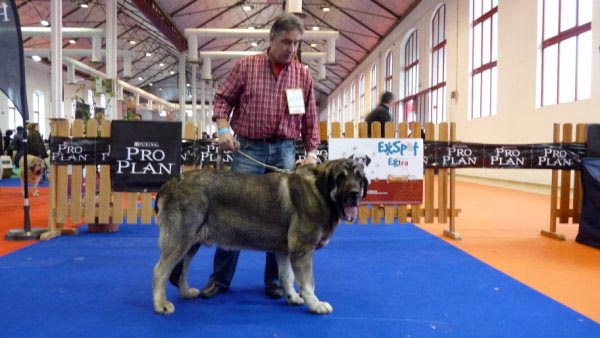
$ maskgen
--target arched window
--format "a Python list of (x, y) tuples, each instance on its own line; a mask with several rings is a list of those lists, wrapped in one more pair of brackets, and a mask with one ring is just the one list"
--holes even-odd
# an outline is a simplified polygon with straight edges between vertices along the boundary
[(541, 13), (542, 29), (541, 56), (540, 105), (545, 106), (560, 103), (576, 101), (589, 98), (591, 89), (592, 47), (592, 33), (591, 28), (592, 12), (592, 0), (542, 0), (542, 9)]
[(16, 109), (13, 103), (9, 98), (8, 100), (8, 105), (9, 129), (16, 130), (14, 129), (18, 126), (23, 126), (23, 120), (21, 115)]
[(430, 95), (430, 107), (427, 122), (440, 123), (446, 121), (446, 107), (445, 103), (446, 89), (446, 5), (441, 5), (435, 13), (431, 23), (431, 30), (432, 34), (431, 45), (431, 72)]
[(356, 86), (355, 82), (352, 82), (350, 92), (350, 104), (349, 113), (351, 117), (352, 115), (352, 119), (355, 119), (356, 92)]
[(417, 95), (419, 79), (419, 63), (418, 40), (418, 33), (415, 29), (409, 36), (404, 46), (404, 99), (402, 99), (404, 111), (403, 121), (410, 122), (416, 120), (417, 104)]
[(377, 66), (378, 65), (374, 64), (371, 69), (371, 79), (370, 77), (371, 83), (370, 99), (371, 101), (370, 108), (373, 109), (378, 106), (377, 89)]
[(391, 50), (389, 50), (386, 55), (385, 60), (385, 70), (384, 87), (385, 91), (387, 91), (392, 92), (393, 70), (393, 55)]
[(342, 130), (344, 130), (344, 125), (350, 115), (349, 114), (349, 96), (348, 89), (347, 86), (344, 90), (343, 95), (343, 107), (342, 116), (341, 118)]
[(364, 121), (365, 115), (365, 79), (364, 74), (361, 74), (359, 80), (359, 107), (360, 121)]
[(479, 118), (496, 114), (497, 88), (498, 22), (498, 0), (472, 0), (471, 13), (472, 38), (471, 45), (471, 89), (470, 118)]

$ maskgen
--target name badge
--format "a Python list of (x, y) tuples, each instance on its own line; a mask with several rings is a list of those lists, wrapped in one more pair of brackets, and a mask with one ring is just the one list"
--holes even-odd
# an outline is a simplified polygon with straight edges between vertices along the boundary
[(301, 89), (286, 89), (286, 94), (288, 106), (289, 114), (294, 115), (305, 114), (305, 106), (303, 98), (303, 93)]

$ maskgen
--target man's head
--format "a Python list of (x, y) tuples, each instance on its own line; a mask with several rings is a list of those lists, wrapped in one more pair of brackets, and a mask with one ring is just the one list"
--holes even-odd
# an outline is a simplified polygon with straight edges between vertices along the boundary
[(394, 94), (388, 91), (382, 94), (380, 103), (384, 104), (391, 107), (393, 105), (394, 99)]
[(269, 55), (272, 61), (277, 63), (286, 64), (292, 61), (296, 54), (301, 41), (301, 37), (304, 31), (302, 24), (297, 16), (286, 12), (277, 18), (271, 28), (270, 33), (270, 44)]

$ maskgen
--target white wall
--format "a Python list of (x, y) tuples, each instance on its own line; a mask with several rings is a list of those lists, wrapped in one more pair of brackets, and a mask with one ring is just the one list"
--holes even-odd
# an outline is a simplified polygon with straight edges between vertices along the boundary
[[(41, 116), (40, 127), (40, 131), (45, 139), (50, 134), (50, 120), (54, 115), (52, 111), (50, 81), (51, 83), (50, 66), (46, 64), (35, 62), (30, 58), (26, 58), (25, 67), (26, 78), (27, 98), (28, 107), (30, 114), (33, 110), (33, 92), (38, 91), (43, 93), (44, 116)], [(63, 105), (64, 117), (72, 120), (74, 112), (72, 112), (71, 101), (76, 95), (77, 85), (64, 84), (64, 100)], [(8, 98), (4, 95), (0, 93), (0, 127), (3, 132), (7, 130), (9, 125), (8, 116)], [(78, 95), (85, 97), (85, 93), (79, 93)], [(66, 79), (66, 73), (63, 73), (63, 79)]]
[[(449, 0), (445, 2), (434, 0), (423, 0), (365, 60), (328, 98), (334, 98), (354, 81), (358, 82), (358, 78), (363, 71), (368, 78), (371, 65), (376, 62), (380, 68), (384, 66), (385, 52), (392, 47), (395, 59), (402, 53), (401, 47), (408, 32), (416, 27), (419, 31), (420, 69), (420, 91), (429, 87), (429, 77), (430, 21), (439, 4), (446, 3), (447, 37), (447, 81), (446, 104), (449, 121), (456, 122), (458, 139), (467, 142), (478, 142), (494, 144), (518, 144), (552, 142), (553, 123), (600, 123), (600, 60), (597, 47), (600, 43), (600, 2), (594, 1), (592, 25), (593, 45), (591, 98), (581, 101), (537, 108), (536, 99), (538, 38), (538, 1), (499, 0), (499, 11), (498, 98), (497, 115), (472, 120), (468, 119), (469, 88), (469, 0)], [(458, 173), (465, 175), (534, 183), (550, 184), (550, 170), (518, 170), (462, 169)], [(401, 61), (394, 64), (394, 83), (398, 82), (399, 70), (396, 65), (402, 66)], [(450, 100), (450, 92), (458, 91), (458, 98)], [(378, 93), (382, 92), (383, 82), (380, 78)], [(393, 89), (398, 94), (399, 87)]]

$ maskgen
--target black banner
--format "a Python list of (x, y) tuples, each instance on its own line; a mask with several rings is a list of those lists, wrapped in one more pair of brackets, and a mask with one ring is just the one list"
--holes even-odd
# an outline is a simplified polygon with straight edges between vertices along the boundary
[(136, 191), (140, 192), (153, 191), (158, 191), (164, 182), (170, 178), (180, 174), (181, 152), (181, 122), (126, 121), (112, 121), (111, 126), (111, 147), (110, 158), (113, 162), (111, 168), (112, 187), (113, 191)]
[(517, 169), (557, 169), (580, 170), (586, 149), (585, 144), (574, 143), (570, 144), (553, 143), (547, 144), (501, 145), (492, 145), (475, 143), (426, 141), (424, 148), (424, 164), (426, 168), (494, 168)]
[[(583, 159), (586, 155), (586, 145), (578, 143), (563, 144), (559, 143), (515, 145), (491, 145), (475, 143), (428, 141), (424, 141), (424, 168), (494, 168), (517, 169), (551, 169), (580, 170)], [(110, 160), (116, 157), (105, 154), (111, 150), (106, 138), (64, 138), (52, 137), (50, 141), (51, 157), (51, 164), (116, 164)], [(220, 160), (226, 167), (231, 164), (233, 154), (227, 151), (220, 155), (217, 142), (198, 140), (182, 140), (180, 147), (180, 163), (200, 167), (216, 167)], [(328, 160), (328, 142), (324, 141), (319, 145), (317, 164)], [(303, 160), (306, 155), (302, 142), (298, 140), (295, 144), (296, 150), (296, 160)]]
[(26, 80), (24, 68), (24, 58), (20, 20), (14, 0), (4, 0), (0, 2), (0, 47), (0, 61), (0, 89), (13, 103), (16, 109), (22, 116), (24, 122), (29, 121), (26, 88)]
[(110, 153), (110, 148), (111, 138), (79, 138), (57, 137), (51, 137), (49, 141), (49, 146), (51, 153), (50, 160), (51, 164), (59, 164), (57, 165), (68, 164), (76, 165), (83, 164), (111, 164)]

